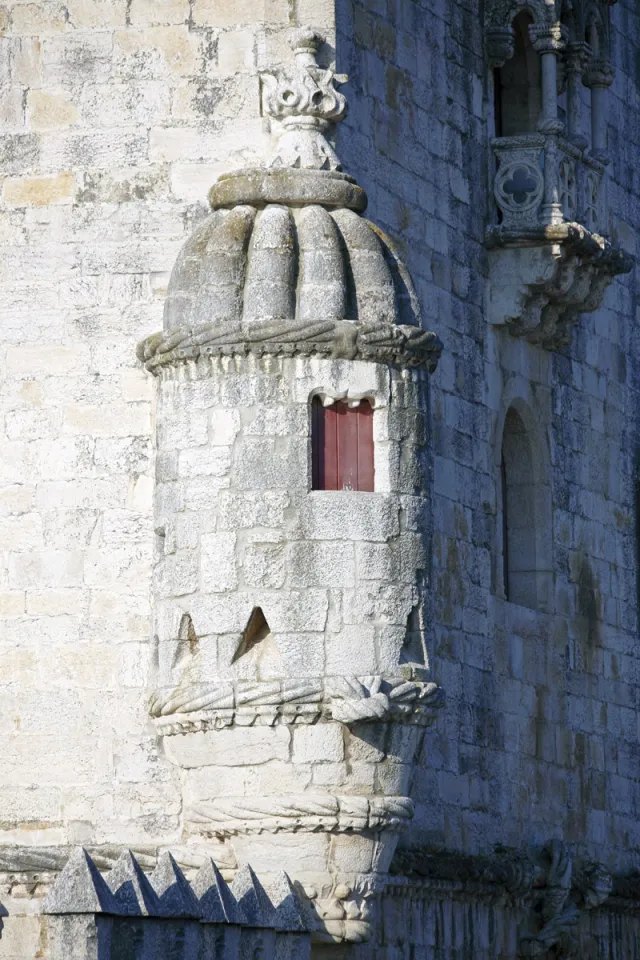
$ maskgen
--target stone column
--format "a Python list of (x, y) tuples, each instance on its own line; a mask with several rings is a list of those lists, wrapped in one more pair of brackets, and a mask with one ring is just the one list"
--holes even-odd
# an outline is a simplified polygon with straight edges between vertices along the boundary
[(531, 39), (534, 48), (540, 55), (542, 63), (542, 114), (538, 123), (538, 130), (546, 135), (545, 147), (544, 184), (544, 202), (542, 206), (542, 220), (544, 224), (563, 223), (564, 214), (560, 200), (560, 185), (558, 176), (557, 149), (557, 136), (564, 132), (564, 124), (558, 118), (558, 58), (564, 48), (566, 37), (566, 30), (557, 23), (550, 26), (530, 26)]
[(539, 131), (546, 134), (559, 134), (563, 132), (564, 126), (558, 118), (558, 68), (557, 59), (564, 48), (566, 40), (566, 31), (562, 26), (556, 24), (551, 26), (532, 26), (530, 30), (531, 38), (534, 48), (541, 58), (542, 78), (542, 112), (538, 125)]
[(570, 44), (567, 50), (566, 68), (567, 72), (567, 95), (568, 101), (567, 110), (568, 126), (567, 135), (572, 144), (583, 151), (588, 145), (588, 141), (582, 130), (582, 111), (581, 88), (582, 80), (588, 57), (588, 45), (583, 42), (576, 42)]
[(591, 90), (591, 118), (592, 134), (591, 155), (600, 162), (605, 164), (609, 162), (607, 139), (606, 92), (613, 81), (614, 75), (611, 64), (605, 60), (594, 60), (589, 65), (583, 79), (583, 83)]
[(558, 68), (557, 59), (564, 47), (566, 38), (564, 28), (558, 24), (550, 26), (531, 26), (530, 32), (534, 49), (541, 55), (542, 77), (542, 111), (537, 130), (546, 135), (545, 148), (545, 194), (542, 209), (542, 223), (547, 224), (563, 223), (564, 217), (560, 195), (557, 162), (557, 138), (564, 130), (564, 124), (558, 118)]
[[(371, 909), (401, 833), (414, 815), (409, 786), (425, 729), (442, 703), (441, 692), (430, 678), (424, 639), (428, 593), (425, 576), (430, 519), (426, 372), (433, 370), (442, 345), (421, 327), (409, 275), (377, 231), (361, 216), (367, 196), (346, 173), (324, 134), (346, 114), (346, 99), (335, 87), (346, 80), (315, 63), (322, 37), (302, 28), (292, 33), (293, 69), (263, 75), (263, 112), (282, 128), (271, 165), (224, 176), (210, 190), (211, 213), (185, 244), (172, 273), (162, 332), (141, 343), (139, 355), (158, 380), (155, 528), (159, 543), (153, 595), (159, 676), (150, 709), (168, 759), (183, 770), (184, 829), (237, 865), (250, 861), (268, 884), (284, 866), (307, 892), (318, 937), (359, 943), (372, 933)], [(313, 446), (325, 442), (314, 411), (328, 407), (354, 408), (368, 406), (373, 488), (314, 481)], [(251, 932), (241, 938), (240, 951), (256, 949)], [(262, 927), (239, 896), (250, 927)], [(357, 304), (357, 322), (350, 319), (349, 297)], [(263, 952), (271, 934), (259, 932)]]

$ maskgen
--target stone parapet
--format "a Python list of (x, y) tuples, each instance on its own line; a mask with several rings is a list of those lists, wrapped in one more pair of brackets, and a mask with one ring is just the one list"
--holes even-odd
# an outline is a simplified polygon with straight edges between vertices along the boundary
[(162, 855), (155, 870), (148, 877), (132, 853), (124, 852), (111, 871), (103, 876), (85, 850), (81, 848), (73, 853), (42, 905), (44, 938), (47, 945), (47, 960), (194, 960), (205, 957), (229, 960), (240, 955), (261, 955), (266, 960), (283, 957), (293, 960), (308, 960), (310, 953), (309, 915), (285, 874), (274, 877), (269, 894), (248, 865), (238, 872), (231, 887), (227, 885), (212, 860), (205, 862), (191, 885), (169, 852)]

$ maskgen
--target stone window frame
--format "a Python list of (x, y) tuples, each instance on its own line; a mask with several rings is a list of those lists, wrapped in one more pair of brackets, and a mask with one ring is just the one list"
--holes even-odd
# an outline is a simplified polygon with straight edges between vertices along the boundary
[[(375, 442), (373, 436), (373, 418), (374, 408), (368, 397), (353, 399), (335, 399), (317, 394), (312, 399), (311, 435), (312, 455), (312, 491), (375, 492)], [(327, 429), (335, 430), (335, 447), (332, 453), (325, 457), (327, 445), (321, 442), (326, 436)], [(355, 444), (345, 449), (341, 443), (345, 428), (355, 434)], [(334, 482), (339, 483), (342, 473), (343, 481), (345, 468), (354, 478), (355, 486), (336, 486)], [(329, 413), (335, 409), (340, 414), (333, 422), (332, 428)], [(332, 473), (336, 475), (325, 485)]]
[[(344, 390), (320, 387), (310, 391), (308, 398), (309, 450), (309, 494), (321, 496), (326, 494), (351, 496), (355, 493), (371, 496), (379, 494), (390, 494), (394, 488), (391, 468), (388, 452), (388, 432), (386, 426), (386, 413), (389, 403), (380, 390), (372, 389), (359, 390), (351, 388)], [(325, 406), (341, 401), (357, 403), (364, 401), (370, 403), (373, 414), (373, 447), (374, 469), (374, 491), (332, 490), (313, 489), (312, 480), (312, 462), (313, 452), (312, 447), (313, 403), (315, 398), (320, 398)]]
[(505, 520), (503, 512), (502, 469), (503, 441), (507, 415), (513, 408), (524, 424), (532, 450), (532, 461), (534, 472), (534, 518), (536, 569), (536, 595), (534, 604), (527, 604), (524, 608), (544, 613), (552, 613), (554, 606), (553, 541), (553, 508), (552, 481), (548, 434), (528, 384), (519, 383), (504, 391), (494, 433), (494, 467), (496, 512), (495, 517), (493, 580), (494, 593), (497, 598), (514, 607), (523, 607), (506, 596), (504, 577), (505, 558), (504, 551), (504, 538)]
[(398, 467), (392, 449), (394, 445), (389, 433), (388, 418), (390, 403), (391, 380), (389, 371), (381, 366), (371, 366), (364, 362), (339, 360), (333, 363), (329, 378), (326, 370), (319, 370), (316, 385), (307, 392), (308, 430), (309, 496), (358, 496), (358, 491), (328, 491), (312, 489), (312, 406), (314, 397), (319, 396), (328, 402), (365, 400), (370, 403), (373, 410), (374, 470), (374, 492), (361, 492), (361, 496), (374, 497), (380, 495), (388, 496), (400, 490), (400, 479), (397, 475)]

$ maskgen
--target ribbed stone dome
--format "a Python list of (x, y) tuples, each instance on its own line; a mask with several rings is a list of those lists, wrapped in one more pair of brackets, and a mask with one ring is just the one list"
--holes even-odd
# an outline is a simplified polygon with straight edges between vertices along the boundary
[(172, 271), (164, 317), (165, 333), (184, 328), (196, 329), (213, 321), (242, 322), (285, 320), (314, 321), (357, 321), (361, 323), (419, 324), (417, 302), (407, 271), (394, 252), (388, 239), (359, 213), (366, 206), (366, 196), (350, 177), (336, 171), (258, 170), (226, 175), (213, 187), (210, 196), (213, 212), (202, 222), (184, 246)]
[(291, 40), (295, 58), (294, 73), (262, 74), (263, 114), (280, 123), (281, 133), (275, 154), (266, 165), (222, 175), (210, 190), (211, 214), (199, 225), (180, 252), (172, 273), (165, 307), (163, 331), (146, 338), (138, 347), (138, 356), (150, 371), (159, 372), (172, 364), (230, 355), (314, 356), (369, 360), (435, 369), (442, 346), (436, 335), (421, 328), (418, 302), (407, 270), (387, 237), (361, 215), (368, 204), (365, 192), (343, 170), (326, 133), (346, 112), (346, 99), (335, 87), (347, 79), (317, 65), (316, 54), (324, 39), (310, 29), (294, 30)]

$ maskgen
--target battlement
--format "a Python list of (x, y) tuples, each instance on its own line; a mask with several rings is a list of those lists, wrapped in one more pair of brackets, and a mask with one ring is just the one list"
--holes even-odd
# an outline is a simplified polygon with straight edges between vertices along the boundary
[(219, 959), (260, 954), (263, 960), (285, 957), (289, 960), (308, 960), (311, 940), (306, 909), (286, 874), (282, 872), (264, 887), (249, 865), (240, 868), (232, 884), (227, 884), (213, 860), (206, 860), (190, 884), (170, 852), (161, 853), (155, 870), (147, 876), (132, 851), (124, 851), (112, 869), (102, 874), (85, 848), (79, 847), (74, 851), (42, 904), (41, 942), (46, 944), (46, 960), (194, 960), (207, 957)]

